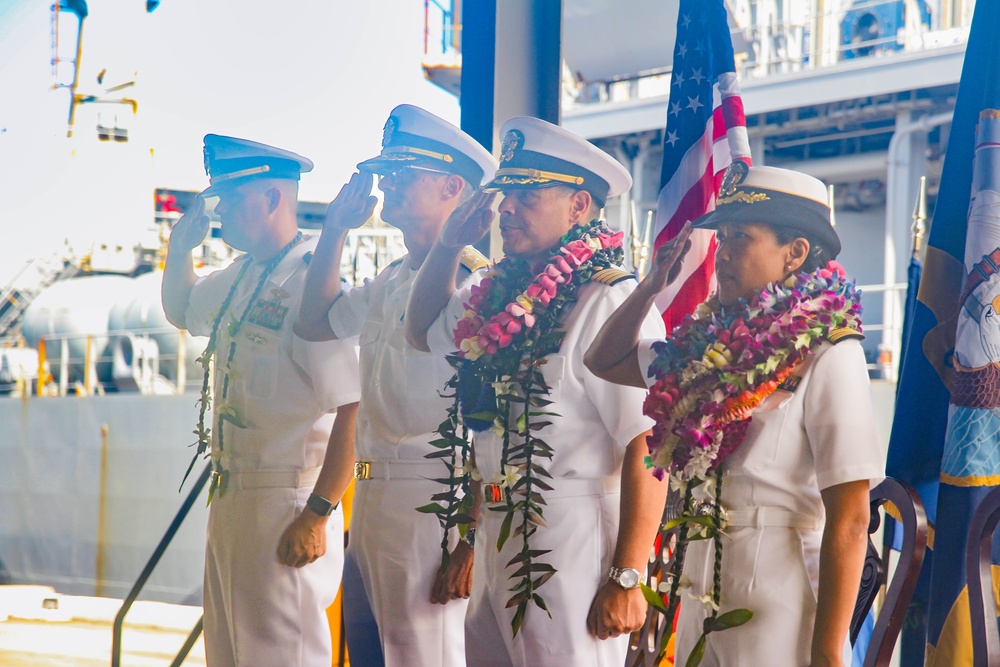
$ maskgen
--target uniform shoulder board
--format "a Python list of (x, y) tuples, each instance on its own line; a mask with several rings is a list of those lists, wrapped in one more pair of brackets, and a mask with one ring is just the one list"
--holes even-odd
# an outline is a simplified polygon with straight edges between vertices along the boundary
[(313, 251), (307, 251), (307, 252), (303, 254), (302, 259), (302, 260), (307, 266), (311, 261), (311, 260), (314, 254)]
[(635, 280), (635, 276), (631, 273), (617, 268), (606, 268), (595, 273), (591, 278), (591, 280), (605, 285), (612, 286), (629, 279)]
[(472, 246), (466, 246), (463, 250), (460, 259), (461, 266), (471, 273), (473, 273), (489, 265), (489, 259)]
[(861, 340), (866, 337), (858, 330), (850, 327), (840, 327), (831, 330), (827, 336), (827, 338), (831, 343), (836, 344), (844, 340), (853, 339)]

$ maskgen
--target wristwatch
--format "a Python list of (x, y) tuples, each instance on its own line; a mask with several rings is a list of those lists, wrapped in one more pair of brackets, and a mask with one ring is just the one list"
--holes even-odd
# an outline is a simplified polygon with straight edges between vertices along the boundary
[(465, 535), (461, 537), (461, 541), (465, 542), (469, 547), (474, 548), (475, 543), (476, 529), (475, 527), (469, 527), (466, 531)]
[(608, 577), (622, 588), (627, 590), (631, 589), (638, 588), (643, 574), (634, 568), (621, 568), (611, 567), (609, 572)]
[(315, 493), (311, 493), (306, 503), (307, 507), (319, 516), (328, 516), (332, 514), (340, 504), (338, 503), (332, 503), (327, 499)]

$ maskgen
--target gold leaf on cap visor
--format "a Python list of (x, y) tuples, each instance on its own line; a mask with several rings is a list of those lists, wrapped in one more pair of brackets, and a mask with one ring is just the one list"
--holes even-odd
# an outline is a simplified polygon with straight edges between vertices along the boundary
[(731, 195), (717, 198), (716, 205), (723, 205), (737, 202), (747, 204), (752, 204), (764, 201), (770, 201), (770, 197), (766, 194), (761, 192), (752, 192), (738, 191)]
[(384, 157), (395, 159), (413, 159), (415, 158), (396, 157), (396, 154), (421, 156), (435, 159), (450, 163), (454, 161), (453, 157), (447, 153), (436, 152), (419, 148), (407, 146), (393, 146), (392, 150), (388, 150), (383, 152)]
[(535, 183), (543, 183), (553, 181), (575, 185), (581, 185), (585, 182), (583, 177), (525, 168), (503, 168), (497, 171), (497, 175), (493, 182), (494, 185), (521, 185)]

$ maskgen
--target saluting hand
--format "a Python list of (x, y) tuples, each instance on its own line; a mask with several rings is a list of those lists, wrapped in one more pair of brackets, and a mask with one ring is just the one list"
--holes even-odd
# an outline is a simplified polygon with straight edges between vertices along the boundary
[(302, 567), (313, 562), (324, 555), (326, 551), (326, 529), (327, 517), (321, 517), (305, 507), (300, 514), (285, 530), (280, 538), (277, 553), (279, 562), (290, 567)]
[(373, 175), (368, 172), (355, 172), (329, 205), (326, 213), (323, 230), (338, 234), (360, 226), (371, 217), (377, 200), (375, 196), (371, 195), (373, 183)]
[(456, 208), (445, 223), (440, 236), (440, 242), (445, 246), (451, 248), (458, 248), (473, 244), (482, 239), (488, 231), (494, 215), (492, 206), (497, 194), (477, 191), (471, 198)]
[(169, 250), (179, 252), (189, 252), (202, 243), (208, 234), (210, 218), (205, 214), (205, 198), (199, 193), (195, 198), (193, 205), (177, 222), (172, 229), (169, 241)]
[(691, 223), (687, 222), (674, 238), (657, 248), (650, 272), (644, 277), (643, 282), (658, 292), (674, 282), (677, 278), (682, 266), (682, 260), (692, 246), (690, 239), (692, 231)]

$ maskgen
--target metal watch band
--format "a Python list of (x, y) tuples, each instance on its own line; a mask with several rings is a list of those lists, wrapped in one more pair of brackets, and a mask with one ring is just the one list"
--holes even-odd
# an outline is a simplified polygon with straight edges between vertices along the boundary
[[(623, 568), (611, 567), (607, 576), (618, 585), (627, 590), (638, 588), (642, 579), (642, 573), (633, 568)], [(634, 583), (624, 580), (629, 573), (634, 579)]]
[(339, 505), (339, 503), (332, 503), (327, 499), (315, 493), (311, 493), (305, 505), (316, 514), (322, 516), (328, 516), (334, 512)]

